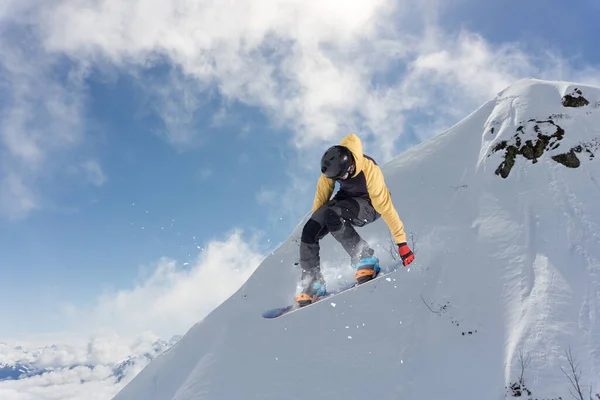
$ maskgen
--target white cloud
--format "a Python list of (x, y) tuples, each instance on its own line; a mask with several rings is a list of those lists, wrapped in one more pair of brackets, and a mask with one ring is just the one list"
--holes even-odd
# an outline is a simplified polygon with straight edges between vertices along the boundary
[(14, 171), (8, 171), (5, 176), (0, 176), (0, 214), (12, 219), (18, 219), (24, 217), (31, 211), (39, 207), (37, 199), (33, 189), (24, 183), (24, 178)]
[(107, 182), (107, 178), (102, 168), (98, 162), (94, 160), (88, 160), (81, 165), (87, 177), (88, 181), (97, 186), (103, 186)]
[(213, 241), (208, 244), (192, 265), (184, 267), (173, 260), (165, 259), (160, 260), (150, 274), (140, 278), (133, 288), (103, 294), (92, 309), (84, 309), (74, 305), (69, 308), (70, 317), (73, 321), (72, 330), (83, 334), (93, 331), (115, 332), (124, 337), (129, 337), (141, 331), (148, 330), (164, 338), (187, 331), (194, 323), (200, 320), (235, 292), (245, 282), (258, 266), (263, 258), (252, 243), (245, 242), (240, 231), (235, 231), (224, 241)]
[[(437, 1), (391, 0), (326, 0), (317, 2), (294, 0), (237, 1), (234, 8), (229, 3), (204, 0), (149, 1), (87, 0), (65, 0), (56, 2), (13, 4), (3, 10), (5, 20), (32, 27), (26, 43), (34, 43), (29, 47), (5, 33), (1, 65), (8, 78), (11, 103), (0, 108), (5, 115), (1, 129), (3, 152), (8, 154), (3, 180), (12, 179), (13, 184), (2, 183), (11, 192), (3, 197), (3, 210), (12, 214), (26, 214), (40, 205), (31, 184), (39, 168), (81, 137), (81, 118), (84, 99), (82, 81), (91, 66), (98, 71), (111, 71), (114, 66), (132, 74), (141, 88), (149, 94), (148, 107), (162, 118), (164, 127), (156, 130), (167, 142), (179, 148), (197, 143), (205, 133), (196, 130), (197, 112), (214, 93), (221, 94), (224, 105), (240, 102), (261, 108), (274, 123), (283, 123), (294, 132), (293, 142), (298, 148), (322, 146), (349, 132), (358, 132), (382, 162), (397, 154), (394, 142), (408, 130), (421, 140), (456, 122), (506, 85), (522, 77), (595, 81), (597, 67), (576, 65), (545, 50), (533, 55), (525, 52), (515, 43), (492, 45), (471, 32), (443, 32), (437, 25), (448, 5), (439, 5)], [(55, 60), (64, 55), (72, 61), (65, 79), (57, 79)], [(164, 78), (149, 77), (145, 71), (158, 65), (168, 72)], [(53, 107), (40, 117), (39, 94)], [(59, 144), (47, 149), (46, 143)]]
[(64, 369), (25, 379), (0, 382), (0, 399), (9, 400), (106, 400), (114, 397), (128, 382), (124, 380), (117, 383), (110, 369), (102, 366), (94, 368), (81, 366), (71, 369)]
[[(430, 112), (431, 118), (454, 122), (501, 89), (521, 77), (530, 76), (561, 78), (557, 65), (561, 66), (562, 74), (574, 79), (580, 76), (569, 63), (551, 54), (527, 54), (515, 44), (490, 45), (483, 39), (467, 32), (454, 34), (439, 30), (437, 23), (444, 10), (435, 2), (394, 1), (388, 0), (343, 2), (339, 0), (312, 2), (282, 0), (240, 1), (232, 8), (226, 3), (203, 0), (179, 0), (174, 2), (130, 3), (106, 0), (90, 7), (87, 1), (62, 2), (52, 9), (43, 23), (47, 48), (87, 61), (102, 56), (117, 65), (138, 67), (166, 60), (175, 66), (171, 84), (156, 90), (162, 100), (156, 110), (162, 114), (170, 142), (185, 143), (196, 133), (188, 130), (194, 109), (198, 106), (198, 91), (217, 89), (223, 97), (262, 107), (274, 121), (287, 123), (295, 133), (295, 144), (300, 147), (333, 140), (350, 131), (359, 131), (372, 140), (385, 159), (393, 155), (394, 147), (389, 145), (401, 135), (411, 121), (405, 115), (411, 111)], [(406, 24), (408, 20), (422, 22)]]
[[(332, 138), (343, 130), (339, 122), (356, 122), (356, 115), (378, 119), (389, 117), (380, 107), (385, 94), (372, 89), (369, 84), (372, 72), (379, 72), (386, 63), (384, 53), (372, 50), (371, 45), (380, 41), (382, 15), (393, 14), (394, 3), (386, 0), (345, 2), (338, 0), (311, 2), (275, 0), (238, 2), (233, 9), (226, 3), (203, 1), (154, 2), (138, 8), (138, 3), (124, 3), (107, 0), (90, 7), (86, 1), (64, 2), (49, 11), (44, 19), (45, 43), (49, 50), (64, 52), (76, 58), (87, 61), (102, 55), (116, 64), (134, 68), (157, 63), (156, 54), (163, 54), (187, 76), (196, 80), (191, 83), (174, 72), (171, 84), (156, 90), (162, 101), (156, 110), (162, 114), (169, 140), (174, 143), (189, 142), (192, 110), (199, 105), (192, 91), (216, 86), (224, 97), (263, 107), (274, 120), (290, 123), (297, 132), (297, 144), (304, 145), (312, 143), (315, 139)], [(372, 58), (380, 58), (376, 64)], [(98, 27), (90, 31), (89, 26)]]
[[(106, 400), (111, 398), (149, 363), (144, 354), (149, 353), (154, 354), (153, 347), (158, 337), (150, 332), (144, 332), (131, 340), (115, 335), (107, 335), (95, 336), (88, 340), (73, 339), (67, 343), (48, 345), (30, 342), (0, 343), (0, 364), (12, 364), (19, 362), (51, 370), (28, 378), (0, 382), (0, 398), (4, 400), (27, 400), (31, 399), (42, 400), (78, 400), (91, 399)], [(120, 381), (114, 373), (114, 367), (129, 359), (135, 361), (123, 369)]]
[[(36, 36), (23, 26), (14, 31), (8, 28), (23, 21), (15, 21), (7, 19), (2, 22), (7, 26), (0, 31), (0, 40), (3, 44), (0, 48), (0, 89), (2, 96), (0, 105), (0, 216), (11, 218), (22, 218), (32, 211), (40, 207), (41, 200), (38, 190), (34, 190), (34, 183), (49, 177), (52, 171), (52, 158), (77, 145), (81, 141), (82, 113), (85, 97), (81, 90), (82, 84), (83, 68), (79, 66), (70, 67), (61, 58), (44, 53)], [(54, 70), (58, 64), (67, 66), (61, 75), (55, 74)]]
[(60, 341), (36, 340), (9, 340), (0, 343), (0, 364), (32, 363), (41, 368), (62, 368), (74, 365), (119, 364), (130, 356), (138, 356), (150, 351), (153, 345), (160, 337), (148, 331), (141, 331), (130, 339), (113, 333), (102, 333), (85, 337), (62, 337)]
[(198, 109), (202, 107), (206, 101), (206, 95), (202, 99), (199, 93), (201, 87), (195, 79), (181, 74), (178, 67), (170, 70), (164, 80), (152, 79), (146, 79), (142, 76), (138, 76), (137, 86), (148, 95), (148, 106), (153, 113), (161, 116), (164, 127), (154, 127), (154, 132), (175, 148), (182, 150), (189, 148), (202, 142), (202, 135), (196, 129), (197, 118), (195, 114)]
[[(392, 3), (386, 0), (345, 2), (338, 0), (327, 0), (318, 3), (286, 0), (254, 1), (240, 1), (233, 7), (221, 2), (180, 0), (173, 2), (129, 3), (107, 0), (90, 5), (88, 1), (69, 1), (48, 9), (43, 20), (45, 44), (50, 51), (63, 52), (86, 61), (101, 55), (118, 65), (145, 66), (162, 60), (155, 54), (163, 54), (187, 76), (193, 77), (202, 89), (216, 84), (222, 95), (254, 105), (264, 106), (273, 115), (305, 126), (304, 133), (331, 136), (337, 128), (335, 113), (347, 114), (357, 107), (365, 89), (364, 65), (359, 68), (343, 59), (333, 60), (322, 45), (331, 47), (331, 51), (347, 52), (344, 47), (364, 45), (377, 34), (378, 15), (390, 11)], [(175, 78), (177, 90), (171, 90), (169, 96), (164, 96), (164, 107), (160, 107), (170, 140), (179, 141), (188, 129), (169, 129), (174, 124), (189, 123), (189, 110), (195, 107), (195, 96), (186, 93), (189, 83), (182, 86), (179, 78)]]

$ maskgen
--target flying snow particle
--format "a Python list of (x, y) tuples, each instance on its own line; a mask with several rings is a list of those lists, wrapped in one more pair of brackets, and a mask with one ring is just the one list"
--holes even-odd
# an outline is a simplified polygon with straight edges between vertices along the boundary
[(352, 336), (348, 336), (348, 339), (352, 339)]
[(331, 305), (332, 307), (336, 307), (336, 303), (333, 303), (332, 301)]

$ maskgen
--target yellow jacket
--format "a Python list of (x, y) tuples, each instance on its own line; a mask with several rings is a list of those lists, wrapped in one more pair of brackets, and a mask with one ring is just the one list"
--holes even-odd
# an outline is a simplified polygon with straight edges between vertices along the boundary
[[(383, 174), (379, 166), (370, 159), (363, 156), (362, 143), (356, 134), (348, 134), (339, 144), (349, 149), (353, 155), (356, 165), (354, 173), (349, 179), (357, 176), (362, 172), (364, 173), (367, 185), (367, 191), (374, 209), (380, 214), (388, 226), (394, 238), (396, 244), (406, 242), (406, 235), (404, 230), (404, 226), (392, 202), (390, 193), (385, 183)], [(328, 178), (322, 173), (317, 182), (317, 188), (312, 209), (313, 213), (323, 205), (331, 198), (335, 185), (335, 180)]]

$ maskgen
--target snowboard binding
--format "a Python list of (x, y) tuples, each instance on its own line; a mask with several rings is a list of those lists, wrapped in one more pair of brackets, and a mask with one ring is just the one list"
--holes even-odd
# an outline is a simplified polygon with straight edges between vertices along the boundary
[(352, 268), (356, 269), (355, 278), (358, 284), (361, 284), (369, 281), (375, 278), (380, 271), (379, 260), (375, 255), (370, 257), (366, 257), (361, 259), (356, 263), (352, 263)]

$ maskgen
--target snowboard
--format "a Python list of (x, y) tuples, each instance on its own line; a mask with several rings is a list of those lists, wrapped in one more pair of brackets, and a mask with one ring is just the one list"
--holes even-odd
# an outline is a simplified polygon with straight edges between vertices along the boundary
[(263, 312), (262, 317), (269, 319), (274, 319), (291, 313), (297, 311), (308, 308), (325, 300), (330, 299), (340, 294), (372, 283), (380, 279), (388, 276), (398, 270), (399, 267), (403, 266), (402, 262), (400, 262), (386, 267), (382, 267), (376, 277), (364, 283), (360, 284), (353, 282), (343, 285), (337, 289), (327, 293), (316, 301), (304, 307), (299, 307), (296, 303), (281, 307), (274, 308)]

